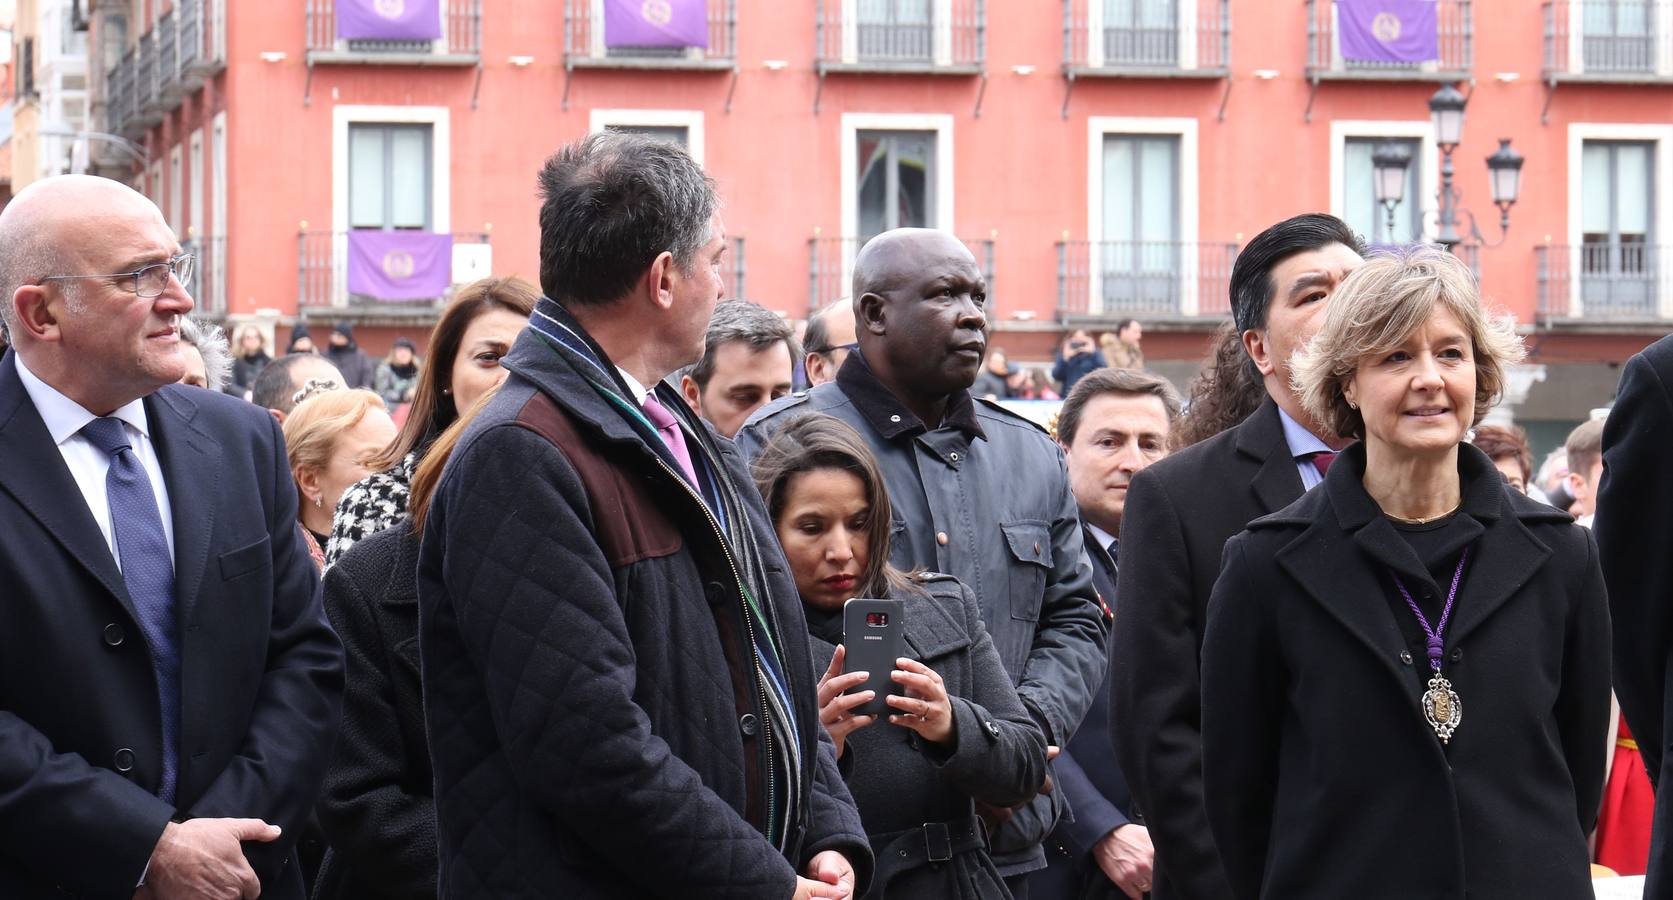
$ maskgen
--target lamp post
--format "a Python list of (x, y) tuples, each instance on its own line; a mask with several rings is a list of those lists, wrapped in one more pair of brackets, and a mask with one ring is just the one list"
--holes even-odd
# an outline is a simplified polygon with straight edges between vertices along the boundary
[(1407, 174), (1412, 158), (1411, 150), (1405, 144), (1387, 140), (1373, 150), (1372, 156), (1375, 196), (1386, 212), (1388, 241), (1393, 242), (1398, 240), (1396, 229), (1396, 210), (1403, 198)]
[[(1460, 196), (1453, 185), (1454, 174), (1453, 155), (1462, 139), (1467, 99), (1452, 84), (1443, 84), (1429, 101), (1435, 140), (1442, 154), (1441, 183), (1437, 197), (1438, 201), (1436, 241), (1452, 253), (1466, 238), (1459, 230), (1460, 216), (1468, 217), (1468, 237), (1483, 246), (1495, 247), (1503, 243), (1508, 232), (1510, 209), (1518, 199), (1523, 157), (1512, 148), (1510, 139), (1502, 138), (1498, 149), (1486, 161), (1489, 171), (1492, 201), (1499, 208), (1501, 237), (1490, 244), (1482, 236), (1473, 213), (1459, 206)], [(1390, 142), (1379, 146), (1372, 156), (1377, 200), (1387, 209), (1392, 233), (1395, 207), (1401, 202), (1406, 169), (1410, 162), (1410, 153)]]
[(116, 134), (94, 131), (79, 131), (67, 126), (53, 124), (42, 128), (37, 133), (43, 136), (64, 137), (72, 138), (78, 141), (98, 141), (114, 145), (120, 150), (125, 152), (130, 158), (139, 163), (142, 169), (148, 168), (150, 163), (149, 152), (145, 147)]

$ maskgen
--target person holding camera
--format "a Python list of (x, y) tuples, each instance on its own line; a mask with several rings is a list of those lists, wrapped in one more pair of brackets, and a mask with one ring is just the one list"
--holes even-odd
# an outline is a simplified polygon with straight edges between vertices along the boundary
[(1068, 335), (1059, 349), (1051, 374), (1053, 380), (1061, 384), (1060, 396), (1067, 396), (1080, 379), (1094, 370), (1106, 367), (1108, 363), (1103, 355), (1097, 348), (1089, 332), (1084, 329), (1076, 329)]
[[(888, 564), (893, 516), (877, 460), (857, 431), (830, 415), (810, 414), (791, 421), (769, 440), (751, 467), (803, 602), (814, 666), (825, 666), (818, 686), (819, 718), (836, 747), (839, 767), (856, 801), (877, 865), (867, 897), (1008, 898), (1012, 896), (988, 849), (986, 829), (973, 804), (1010, 807), (1034, 798), (1046, 780), (1046, 736), (1025, 708), (985, 627), (975, 595), (952, 576), (925, 572), (908, 575)], [(873, 691), (859, 690), (870, 673), (845, 670), (843, 604), (852, 597), (899, 600), (904, 645), (890, 677), (900, 691), (886, 696), (887, 716), (862, 714), (860, 708), (875, 699)]]

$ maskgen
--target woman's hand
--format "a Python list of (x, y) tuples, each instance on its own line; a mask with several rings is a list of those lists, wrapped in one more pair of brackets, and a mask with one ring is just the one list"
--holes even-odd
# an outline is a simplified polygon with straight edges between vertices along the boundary
[(829, 666), (818, 682), (817, 695), (820, 708), (820, 720), (835, 745), (836, 756), (840, 758), (845, 750), (845, 740), (849, 734), (872, 723), (876, 715), (851, 715), (850, 710), (873, 699), (874, 692), (868, 690), (845, 696), (842, 692), (862, 683), (869, 677), (869, 673), (862, 671), (843, 673), (845, 647), (838, 645)]
[(900, 712), (890, 716), (890, 723), (915, 731), (920, 737), (935, 743), (947, 743), (953, 736), (953, 717), (948, 696), (941, 676), (918, 661), (906, 658), (898, 658), (891, 679), (905, 688), (905, 696), (889, 695), (884, 702)]

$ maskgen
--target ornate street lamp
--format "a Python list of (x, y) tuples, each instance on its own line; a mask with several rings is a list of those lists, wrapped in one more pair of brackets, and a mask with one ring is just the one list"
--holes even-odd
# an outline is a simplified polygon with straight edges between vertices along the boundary
[(1412, 160), (1411, 150), (1406, 144), (1386, 140), (1373, 150), (1372, 158), (1375, 198), (1386, 212), (1388, 227), (1387, 231), (1389, 242), (1397, 242), (1396, 221), (1396, 209), (1402, 201), (1407, 177), (1407, 172)]
[(1487, 243), (1480, 232), (1472, 212), (1458, 208), (1460, 197), (1453, 185), (1454, 170), (1452, 156), (1462, 139), (1467, 99), (1452, 84), (1443, 84), (1429, 101), (1436, 141), (1442, 153), (1441, 184), (1439, 195), (1437, 242), (1453, 252), (1464, 239), (1458, 229), (1460, 213), (1469, 217), (1469, 236), (1479, 244), (1490, 247), (1502, 244), (1508, 231), (1509, 210), (1518, 197), (1522, 157), (1510, 148), (1509, 139), (1501, 139), (1501, 147), (1488, 160), (1493, 199), (1501, 214), (1501, 237), (1497, 242)]

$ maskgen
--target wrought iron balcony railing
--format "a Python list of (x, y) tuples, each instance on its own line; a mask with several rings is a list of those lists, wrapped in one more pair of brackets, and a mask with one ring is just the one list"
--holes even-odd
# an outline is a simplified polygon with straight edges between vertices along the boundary
[(1408, 62), (1357, 61), (1343, 58), (1340, 37), (1338, 4), (1331, 0), (1307, 0), (1308, 76), (1315, 81), (1337, 79), (1426, 81), (1456, 81), (1469, 79), (1473, 66), (1473, 0), (1432, 0), (1435, 12), (1437, 59), (1432, 61)]
[(606, 31), (601, 0), (565, 0), (565, 63), (568, 68), (592, 67), (674, 69), (711, 69), (728, 70), (734, 68), (737, 22), (736, 0), (706, 0), (707, 47), (674, 48), (630, 46), (611, 46)]
[(185, 97), (204, 86), (205, 80), (225, 68), (225, 0), (177, 0), (172, 9), (158, 16), (153, 29), (140, 36), (119, 63), (107, 73), (105, 83), (107, 131), (135, 136), (160, 122), (164, 114), (179, 107)]
[(1225, 77), (1230, 64), (1230, 0), (1063, 0), (1064, 70), (1071, 78), (1086, 76), (1144, 77), (1148, 78)]
[(1231, 270), (1239, 249), (1236, 243), (1161, 241), (1060, 241), (1056, 243), (1058, 259), (1058, 315), (1062, 321), (1124, 317), (1169, 318), (1219, 317), (1229, 314), (1229, 283)]
[(980, 74), (985, 61), (986, 0), (816, 0), (815, 68), (822, 74), (836, 72), (950, 74)]
[[(810, 258), (809, 280), (810, 290), (808, 310), (810, 314), (837, 300), (850, 296), (854, 258), (865, 241), (854, 237), (814, 237), (809, 240)], [(995, 239), (962, 239), (980, 268), (987, 286), (990, 308), (995, 294)]]
[(1673, 246), (1628, 242), (1575, 245), (1547, 245), (1536, 247), (1537, 277), (1537, 315), (1541, 321), (1588, 322), (1665, 322), (1673, 320)]
[(1544, 20), (1544, 73), (1548, 81), (1580, 81), (1626, 83), (1673, 83), (1673, 0), (1550, 0), (1542, 5)]

